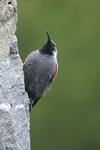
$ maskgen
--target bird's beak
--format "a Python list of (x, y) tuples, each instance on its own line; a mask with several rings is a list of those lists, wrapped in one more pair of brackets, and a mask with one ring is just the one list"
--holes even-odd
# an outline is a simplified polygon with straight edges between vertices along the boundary
[(49, 42), (51, 40), (48, 32), (46, 31), (48, 39)]

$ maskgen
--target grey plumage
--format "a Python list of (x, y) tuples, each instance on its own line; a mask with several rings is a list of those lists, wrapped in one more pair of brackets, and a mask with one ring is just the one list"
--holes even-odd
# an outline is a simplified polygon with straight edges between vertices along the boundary
[[(45, 55), (44, 50), (42, 54), (40, 51), (42, 49), (33, 52), (30, 54), (29, 55), (26, 60), (23, 66), (25, 82), (25, 89), (28, 94), (30, 101), (30, 102), (29, 110), (33, 109), (32, 108), (37, 102), (41, 97), (47, 90), (52, 82), (57, 72), (57, 67), (55, 71), (55, 63), (57, 66), (57, 61), (56, 56), (55, 54), (54, 56), (54, 51), (56, 55), (57, 52), (57, 51), (56, 47), (55, 47), (52, 54), (51, 54), (46, 53)], [(50, 42), (54, 42), (52, 41), (50, 40)]]

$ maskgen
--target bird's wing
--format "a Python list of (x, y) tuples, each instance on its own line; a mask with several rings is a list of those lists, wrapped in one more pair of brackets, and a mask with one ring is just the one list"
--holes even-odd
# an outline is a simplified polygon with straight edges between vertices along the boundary
[(57, 63), (55, 63), (54, 70), (53, 74), (51, 75), (50, 82), (54, 82), (53, 81), (57, 73), (58, 67)]

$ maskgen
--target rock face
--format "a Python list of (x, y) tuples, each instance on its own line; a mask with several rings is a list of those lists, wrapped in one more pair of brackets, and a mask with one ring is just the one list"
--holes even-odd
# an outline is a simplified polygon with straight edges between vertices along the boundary
[(10, 45), (12, 37), (15, 33), (16, 29), (17, 15), (17, 4), (16, 0), (0, 0), (0, 61), (3, 61), (5, 59), (5, 55), (6, 57), (9, 53), (10, 49)]
[(29, 120), (30, 122), (28, 107), (29, 104), (27, 95), (25, 91), (24, 84), (24, 78), (22, 66), (22, 62), (18, 53), (17, 43), (17, 39), (15, 35), (17, 18), (17, 4), (16, 0), (0, 0), (0, 150), (30, 150), (30, 135), (29, 133), (30, 129), (30, 125)]

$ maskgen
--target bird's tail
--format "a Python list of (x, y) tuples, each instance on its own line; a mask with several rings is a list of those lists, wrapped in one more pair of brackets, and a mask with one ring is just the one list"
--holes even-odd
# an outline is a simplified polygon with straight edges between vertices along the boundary
[(30, 99), (29, 109), (29, 113), (35, 105), (41, 97), (37, 99), (28, 98)]

